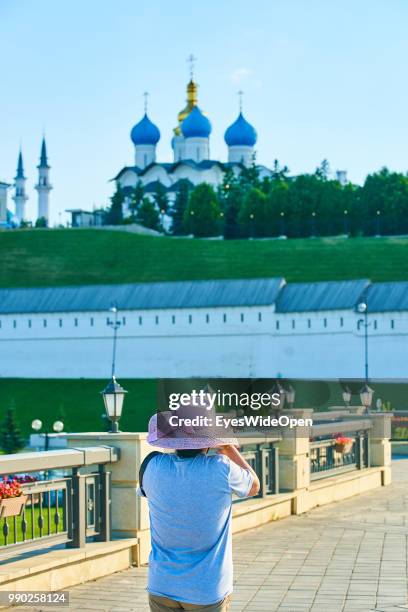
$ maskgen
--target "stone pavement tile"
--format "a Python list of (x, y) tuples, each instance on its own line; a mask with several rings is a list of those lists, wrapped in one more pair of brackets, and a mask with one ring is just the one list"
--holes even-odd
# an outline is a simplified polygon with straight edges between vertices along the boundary
[(310, 612), (342, 612), (343, 610), (343, 603), (339, 604), (331, 604), (329, 610), (326, 605), (316, 604), (315, 604), (310, 608)]
[(252, 603), (249, 604), (244, 608), (245, 612), (273, 612), (278, 609), (279, 604), (278, 603), (276, 607), (271, 607), (271, 604), (266, 602), (262, 602), (264, 603), (256, 603), (252, 604)]
[(292, 603), (281, 603), (278, 608), (279, 611), (292, 612), (309, 612), (309, 611), (312, 606), (312, 604), (304, 604), (294, 603), (290, 602)]

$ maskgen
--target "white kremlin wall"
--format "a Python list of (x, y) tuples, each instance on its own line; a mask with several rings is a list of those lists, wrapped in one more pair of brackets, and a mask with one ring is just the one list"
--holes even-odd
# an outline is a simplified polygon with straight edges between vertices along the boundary
[[(274, 377), (278, 375), (289, 378), (362, 378), (364, 374), (364, 328), (357, 323), (361, 316), (353, 310), (346, 310), (297, 313), (276, 313), (274, 305), (264, 306), (135, 310), (121, 311), (118, 318), (122, 323), (118, 331), (117, 374), (119, 378), (220, 377)], [(110, 312), (99, 311), (41, 314), (1, 314), (0, 319), (0, 376), (5, 377), (68, 378), (109, 378), (112, 349), (112, 330), (107, 323)], [(369, 314), (369, 350), (370, 378), (406, 378), (408, 357), (408, 312), (386, 312)]]

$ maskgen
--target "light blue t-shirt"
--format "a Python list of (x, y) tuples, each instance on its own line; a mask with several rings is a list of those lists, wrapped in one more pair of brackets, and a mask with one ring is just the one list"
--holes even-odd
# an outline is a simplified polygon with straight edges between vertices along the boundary
[(148, 591), (153, 594), (192, 604), (209, 605), (220, 601), (232, 592), (233, 576), (232, 559), (231, 510), (232, 492), (242, 498), (248, 496), (254, 478), (248, 470), (242, 469), (223, 455), (199, 455), (193, 458), (181, 458), (174, 454), (156, 455), (149, 463), (143, 477), (143, 487), (149, 503), (152, 549), (149, 558)]

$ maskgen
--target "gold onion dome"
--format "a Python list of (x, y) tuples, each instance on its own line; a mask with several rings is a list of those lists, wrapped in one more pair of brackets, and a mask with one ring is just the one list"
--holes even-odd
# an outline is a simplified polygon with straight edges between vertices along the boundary
[(198, 100), (198, 86), (192, 78), (187, 85), (187, 95), (186, 104), (185, 108), (178, 113), (178, 126), (174, 130), (175, 135), (181, 135), (181, 124), (184, 120), (190, 113), (195, 106), (197, 106)]

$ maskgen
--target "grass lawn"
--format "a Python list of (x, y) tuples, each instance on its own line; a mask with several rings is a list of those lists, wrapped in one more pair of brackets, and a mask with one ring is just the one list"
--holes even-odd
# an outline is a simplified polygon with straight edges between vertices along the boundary
[[(12, 404), (15, 408), (16, 419), (24, 437), (28, 437), (31, 432), (31, 423), (34, 418), (40, 418), (43, 423), (43, 431), (52, 431), (53, 422), (62, 415), (62, 419), (66, 425), (65, 430), (69, 432), (102, 431), (106, 430), (106, 420), (100, 417), (105, 412), (102, 398), (99, 392), (106, 386), (108, 380), (91, 380), (79, 379), (75, 380), (53, 379), (46, 380), (24, 379), (0, 379), (0, 422), (4, 417), (5, 409)], [(155, 380), (134, 380), (120, 379), (121, 383), (128, 392), (125, 402), (123, 416), (120, 424), (124, 431), (145, 431), (149, 416), (156, 410), (156, 388), (157, 384)]]
[[(45, 380), (23, 379), (0, 379), (0, 422), (4, 417), (5, 409), (11, 405), (15, 406), (16, 419), (25, 438), (31, 433), (31, 421), (35, 418), (40, 418), (44, 425), (44, 430), (51, 431), (53, 422), (62, 415), (66, 432), (102, 431), (106, 430), (106, 420), (100, 417), (104, 412), (103, 401), (99, 392), (106, 384), (107, 380), (93, 380), (85, 379), (73, 380), (53, 379)], [(152, 379), (120, 379), (120, 382), (129, 392), (125, 400), (123, 414), (120, 424), (122, 431), (147, 431), (147, 424), (150, 416), (157, 408), (157, 381)], [(317, 410), (325, 410), (329, 406), (343, 406), (341, 388), (338, 382), (292, 381), (296, 391), (296, 407), (313, 407)], [(401, 383), (386, 383), (373, 381), (372, 385), (375, 389), (374, 402), (380, 398), (387, 409), (400, 410), (406, 409), (407, 384)], [(361, 385), (356, 383), (353, 388), (352, 405), (359, 404), (358, 392)], [(213, 389), (221, 387), (215, 379), (210, 382)]]
[(70, 229), (52, 230), (27, 229), (0, 232), (0, 287), (91, 284), (196, 279), (266, 277), (283, 276), (289, 281), (309, 281), (364, 278), (380, 281), (391, 280), (408, 280), (408, 238), (337, 238), (274, 240), (238, 240), (232, 241), (142, 236), (128, 232), (90, 229)]

